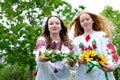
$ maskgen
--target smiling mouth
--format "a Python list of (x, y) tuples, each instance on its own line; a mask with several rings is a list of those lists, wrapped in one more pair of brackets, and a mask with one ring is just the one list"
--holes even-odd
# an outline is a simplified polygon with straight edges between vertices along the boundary
[(58, 29), (54, 29), (52, 30), (56, 30)]

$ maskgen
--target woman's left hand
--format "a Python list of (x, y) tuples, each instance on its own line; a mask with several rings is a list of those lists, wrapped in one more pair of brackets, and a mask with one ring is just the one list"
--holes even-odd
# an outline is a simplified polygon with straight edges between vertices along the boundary
[(77, 63), (75, 61), (69, 60), (67, 62), (69, 66), (70, 64), (70, 67), (72, 67)]
[(111, 71), (115, 70), (115, 67), (112, 65), (108, 63), (103, 63), (105, 64), (101, 64), (102, 66), (103, 71), (107, 72), (111, 72)]

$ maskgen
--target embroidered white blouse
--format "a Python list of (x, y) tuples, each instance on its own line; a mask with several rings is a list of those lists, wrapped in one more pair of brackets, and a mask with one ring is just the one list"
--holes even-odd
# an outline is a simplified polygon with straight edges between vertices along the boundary
[[(117, 54), (116, 55), (116, 51), (115, 47), (112, 44), (110, 40), (107, 36), (106, 33), (105, 33), (101, 31), (97, 31), (99, 32), (95, 32), (91, 34), (89, 34), (86, 36), (82, 35), (75, 38), (74, 39), (73, 43), (77, 46), (76, 50), (75, 51), (80, 53), (81, 55), (83, 51), (84, 50), (88, 48), (94, 49), (97, 53), (100, 53), (105, 55), (109, 55), (109, 57), (107, 57), (109, 63), (115, 66), (116, 68), (118, 65), (119, 58)], [(88, 69), (89, 68), (87, 64), (80, 64), (78, 67), (76, 75), (76, 79), (74, 80), (106, 80), (105, 75), (105, 73), (103, 72), (104, 71), (95, 66), (90, 73), (86, 73), (86, 72)], [(107, 72), (107, 73), (109, 80), (115, 80), (112, 72)]]
[[(36, 50), (37, 50), (36, 57), (37, 68), (38, 72), (37, 70), (36, 80), (71, 80), (70, 71), (70, 69), (68, 65), (67, 65), (65, 60), (61, 61), (56, 61), (58, 62), (53, 63), (50, 61), (46, 62), (42, 62), (39, 60), (39, 56), (38, 55), (39, 51), (44, 52), (45, 52), (46, 49), (45, 44), (46, 46), (45, 38), (44, 37), (40, 37), (37, 39)], [(70, 51), (69, 48), (63, 45), (62, 44), (61, 52), (65, 53), (69, 51)], [(58, 71), (56, 74), (54, 71), (55, 67)]]

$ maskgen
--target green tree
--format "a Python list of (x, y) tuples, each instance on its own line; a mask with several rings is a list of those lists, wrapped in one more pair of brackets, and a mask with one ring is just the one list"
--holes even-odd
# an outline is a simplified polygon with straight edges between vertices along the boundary
[(35, 50), (35, 45), (36, 39), (41, 33), (42, 28), (40, 27), (33, 27), (26, 24), (17, 24), (16, 26), (9, 28), (5, 28), (4, 26), (4, 34), (2, 35), (3, 37), (2, 36), (0, 44), (1, 49), (5, 50), (3, 51), (3, 55), (6, 56), (5, 60), (7, 64), (12, 64), (12, 65), (16, 63), (20, 65), (18, 66), (22, 66), (24, 69), (27, 66), (29, 66), (29, 77), (33, 78), (32, 77), (32, 72), (35, 67), (35, 61), (33, 53), (34, 48)]
[[(105, 16), (110, 20), (111, 20), (114, 25), (114, 26), (116, 33), (114, 33), (114, 35), (112, 36), (114, 36), (113, 40), (113, 44), (116, 46), (118, 55), (120, 56), (120, 47), (119, 49), (120, 45), (120, 36), (119, 38), (120, 34), (120, 11), (119, 10), (115, 10), (111, 7), (110, 6), (106, 6), (104, 10), (103, 10), (101, 14)], [(118, 67), (114, 72), (114, 73), (116, 80), (120, 80), (120, 75), (119, 77), (120, 71), (120, 67)]]
[(28, 80), (27, 76), (29, 75), (27, 75), (28, 71), (27, 68), (29, 67), (23, 68), (22, 68), (16, 64), (14, 65), (7, 65), (2, 68), (0, 68), (0, 77), (1, 75), (0, 80)]
[(73, 9), (71, 5), (68, 3), (62, 0), (1, 0), (0, 3), (0, 20), (1, 18), (0, 27), (0, 31), (1, 35), (0, 38), (0, 53), (1, 53), (6, 57), (5, 60), (7, 64), (14, 64), (16, 63), (23, 67), (29, 66), (29, 80), (32, 80), (32, 72), (35, 66), (35, 63), (33, 51), (35, 49), (35, 45), (37, 37), (41, 34), (42, 30), (42, 26), (44, 22), (44, 19), (49, 16), (53, 14), (51, 13), (54, 13), (61, 17), (67, 25), (68, 24), (70, 20), (71, 21), (77, 13), (78, 12), (86, 7), (82, 6), (80, 6), (76, 9)]

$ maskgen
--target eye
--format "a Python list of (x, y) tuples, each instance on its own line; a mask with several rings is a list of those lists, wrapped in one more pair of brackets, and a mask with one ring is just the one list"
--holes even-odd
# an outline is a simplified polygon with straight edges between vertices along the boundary
[(89, 21), (91, 19), (87, 18), (86, 17), (86, 21)]
[(80, 20), (80, 22), (84, 22), (84, 20)]
[(57, 22), (55, 23), (58, 25), (61, 23)]
[(49, 25), (53, 25), (52, 21), (51, 23), (47, 24)]

